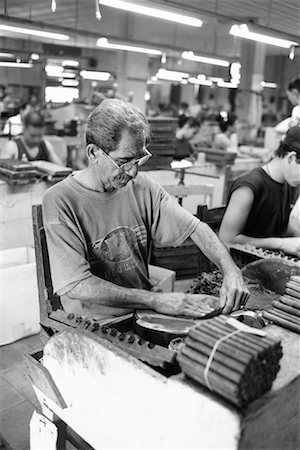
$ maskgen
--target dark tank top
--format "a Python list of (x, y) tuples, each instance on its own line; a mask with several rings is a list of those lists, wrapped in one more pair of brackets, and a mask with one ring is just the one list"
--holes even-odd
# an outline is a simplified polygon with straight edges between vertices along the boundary
[(233, 192), (241, 187), (246, 187), (250, 188), (254, 195), (254, 200), (246, 223), (241, 233), (251, 237), (263, 238), (268, 237), (282, 237), (286, 232), (295, 192), (295, 189), (291, 187), (285, 182), (281, 184), (275, 181), (261, 168), (256, 168), (236, 179), (230, 189), (228, 203)]
[(18, 159), (20, 160), (24, 159), (24, 155), (27, 161), (35, 161), (39, 160), (50, 161), (48, 154), (48, 150), (45, 142), (43, 141), (39, 144), (38, 151), (36, 157), (31, 157), (28, 153), (26, 148), (21, 138), (17, 138), (13, 140), (17, 145), (18, 149)]

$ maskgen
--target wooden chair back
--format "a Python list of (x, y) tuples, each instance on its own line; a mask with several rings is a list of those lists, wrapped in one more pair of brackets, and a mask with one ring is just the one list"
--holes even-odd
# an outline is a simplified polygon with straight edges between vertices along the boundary
[(62, 309), (62, 307), (59, 296), (54, 294), (53, 289), (50, 267), (49, 256), (45, 232), (43, 224), (42, 209), (42, 205), (32, 205), (32, 212), (33, 226), (35, 250), (37, 275), (39, 298), (41, 322), (42, 323), (47, 320), (50, 313), (58, 309)]

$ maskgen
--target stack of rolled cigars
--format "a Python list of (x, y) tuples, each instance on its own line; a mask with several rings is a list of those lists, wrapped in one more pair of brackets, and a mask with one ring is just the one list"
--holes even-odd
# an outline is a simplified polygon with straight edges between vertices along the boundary
[(279, 301), (272, 301), (273, 308), (268, 311), (263, 311), (263, 316), (267, 319), (271, 321), (275, 324), (300, 334), (300, 276), (292, 275), (289, 282), (286, 285), (285, 294), (281, 296)]
[(205, 370), (208, 360), (217, 341), (235, 330), (232, 326), (227, 324), (227, 317), (219, 316), (202, 323), (191, 329), (186, 339), (185, 344), (177, 358), (182, 370), (186, 375), (235, 405), (242, 409), (271, 389), (272, 384), (280, 367), (279, 362), (282, 355), (281, 342), (270, 338), (252, 335), (241, 331), (220, 343), (215, 353), (207, 374), (210, 387), (205, 378)]

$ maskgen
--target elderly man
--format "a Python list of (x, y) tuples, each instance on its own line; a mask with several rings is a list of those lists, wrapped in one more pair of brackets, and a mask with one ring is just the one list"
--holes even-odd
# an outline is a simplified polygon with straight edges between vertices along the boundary
[(227, 313), (247, 300), (248, 292), (241, 275), (224, 246), (206, 224), (202, 223), (177, 204), (164, 190), (161, 186), (143, 174), (138, 174), (138, 168), (151, 156), (146, 147), (149, 134), (149, 126), (143, 114), (131, 104), (115, 99), (106, 99), (91, 114), (88, 119), (86, 132), (88, 167), (54, 186), (46, 192), (43, 201), (43, 212), (54, 290), (60, 297), (65, 311), (81, 315), (101, 318), (121, 315), (137, 309), (151, 309), (164, 314), (200, 317), (198, 308), (204, 296), (179, 293), (163, 293), (151, 291), (147, 262), (150, 244), (152, 240), (158, 243), (179, 246), (190, 236), (203, 252), (220, 267), (224, 274), (224, 280), (220, 301)]

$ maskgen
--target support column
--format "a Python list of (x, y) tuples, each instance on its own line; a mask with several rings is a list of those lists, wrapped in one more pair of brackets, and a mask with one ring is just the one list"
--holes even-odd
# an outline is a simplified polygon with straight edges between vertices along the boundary
[(147, 87), (147, 81), (149, 73), (148, 62), (148, 55), (130, 52), (120, 51), (118, 53), (117, 73), (118, 93), (127, 98), (128, 98), (131, 92), (133, 95), (132, 103), (144, 112), (146, 107), (145, 94)]
[(264, 73), (266, 50), (266, 45), (264, 44), (247, 40), (242, 40), (241, 55), (241, 80), (239, 88), (240, 90), (238, 97), (237, 108), (237, 112), (239, 119), (247, 122), (248, 124), (257, 129), (261, 126), (262, 108), (262, 99), (261, 95), (262, 89), (261, 83), (264, 79)]

